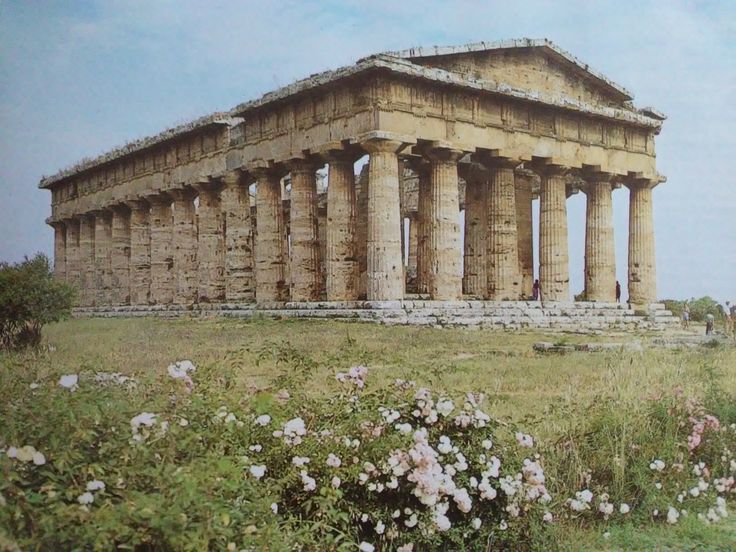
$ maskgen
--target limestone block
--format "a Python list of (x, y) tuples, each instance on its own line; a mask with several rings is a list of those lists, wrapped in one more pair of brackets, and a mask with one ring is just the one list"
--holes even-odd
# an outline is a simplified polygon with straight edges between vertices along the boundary
[(226, 300), (231, 301), (253, 301), (255, 297), (254, 260), (252, 226), (250, 215), (250, 197), (248, 191), (248, 182), (245, 175), (239, 172), (230, 172), (225, 175), (223, 179), (224, 186), (221, 195), (222, 209), (225, 222), (225, 258)]
[(150, 213), (150, 258), (151, 270), (150, 301), (155, 304), (167, 305), (173, 301), (174, 293), (173, 254), (173, 225), (171, 203), (171, 198), (164, 194), (151, 196), (147, 198), (151, 206)]
[(116, 205), (112, 212), (112, 242), (111, 259), (112, 281), (111, 287), (112, 299), (112, 305), (125, 305), (129, 303), (131, 294), (130, 289), (131, 230), (131, 216), (130, 209), (123, 205)]
[(430, 177), (428, 246), (428, 291), (433, 300), (454, 300), (460, 298), (462, 293), (460, 246), (460, 230), (458, 222), (459, 208), (457, 161), (463, 156), (463, 151), (446, 148), (436, 148), (427, 152), (430, 162)]
[(196, 194), (195, 190), (188, 188), (170, 190), (169, 194), (173, 197), (172, 211), (173, 235), (172, 248), (174, 287), (173, 303), (180, 305), (191, 305), (196, 301), (198, 288), (198, 261), (197, 257), (198, 241), (197, 219), (194, 201)]
[(291, 173), (290, 240), (291, 246), (290, 259), (291, 301), (314, 301), (319, 299), (321, 283), (319, 248), (317, 221), (316, 182), (316, 167), (313, 161), (298, 159), (292, 161), (289, 165)]
[(66, 283), (76, 289), (78, 293), (81, 292), (80, 287), (82, 277), (81, 273), (79, 251), (79, 220), (75, 219), (66, 219), (65, 226), (66, 237), (65, 241), (66, 251)]
[(257, 210), (257, 235), (255, 243), (256, 295), (257, 304), (286, 300), (288, 296), (288, 286), (285, 276), (286, 244), (285, 237), (284, 216), (281, 201), (280, 175), (269, 169), (259, 169), (253, 172), (257, 180), (256, 198)]
[(334, 153), (327, 159), (329, 163), (327, 198), (326, 259), (326, 288), (328, 301), (353, 301), (359, 298), (359, 264), (357, 256), (356, 229), (356, 216), (357, 202), (355, 180), (353, 167), (354, 159), (352, 155)]
[(151, 243), (150, 220), (150, 206), (148, 202), (141, 200), (126, 202), (131, 211), (130, 216), (130, 233), (131, 237), (130, 254), (130, 301), (132, 305), (148, 305), (150, 301), (151, 273)]

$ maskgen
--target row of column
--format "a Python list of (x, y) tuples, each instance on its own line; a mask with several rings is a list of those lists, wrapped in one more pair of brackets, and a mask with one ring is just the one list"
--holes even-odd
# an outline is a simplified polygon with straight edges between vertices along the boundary
[[(327, 301), (357, 300), (363, 286), (368, 300), (396, 300), (404, 298), (405, 274), (402, 252), (403, 223), (400, 211), (400, 153), (407, 144), (396, 140), (373, 139), (360, 145), (370, 155), (365, 243), (359, 245), (354, 163), (362, 151), (333, 150), (316, 159), (296, 159), (285, 165), (256, 169), (247, 174), (233, 171), (218, 181), (149, 196), (55, 225), (56, 272), (82, 290), (82, 305), (192, 303), (218, 301), (318, 301), (322, 290), (321, 261), (325, 265)], [(465, 293), (495, 300), (515, 300), (531, 295), (534, 259), (531, 234), (532, 190), (515, 179), (516, 160), (479, 155), (467, 170), (464, 265), (461, 270), (458, 182), (458, 162), (465, 152), (446, 147), (424, 148), (421, 156), (409, 160), (419, 179), (418, 215), (410, 230), (410, 264), (416, 267), (417, 290), (437, 300), (456, 300)], [(569, 301), (565, 167), (541, 166), (535, 169), (541, 175), (540, 204), (539, 270), (542, 300)], [(588, 197), (585, 249), (585, 297), (592, 301), (615, 301), (615, 271), (610, 174), (590, 174), (584, 189)], [(656, 300), (651, 193), (651, 182), (630, 182), (629, 289), (631, 303), (646, 304)], [(321, 260), (317, 218), (316, 170), (323, 162), (329, 163), (324, 259)], [(288, 238), (281, 195), (281, 180), (288, 171), (291, 176), (290, 230)], [(256, 225), (251, 224), (248, 183), (256, 182)], [(360, 283), (360, 259), (365, 249), (366, 283)]]

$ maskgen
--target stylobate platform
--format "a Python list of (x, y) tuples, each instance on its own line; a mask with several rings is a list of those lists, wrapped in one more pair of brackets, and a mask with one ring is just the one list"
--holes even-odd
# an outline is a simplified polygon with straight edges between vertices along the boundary
[(375, 322), (389, 325), (450, 326), (508, 329), (539, 328), (575, 331), (613, 329), (661, 330), (678, 324), (678, 320), (660, 303), (649, 305), (646, 310), (636, 310), (625, 304), (584, 302), (486, 301), (472, 300), (448, 301), (415, 300), (398, 301), (294, 302), (257, 304), (217, 303), (188, 306), (166, 305), (140, 306), (106, 306), (74, 309), (74, 316), (82, 318), (141, 317), (149, 316), (168, 317), (190, 316), (197, 317), (274, 318), (332, 319)]

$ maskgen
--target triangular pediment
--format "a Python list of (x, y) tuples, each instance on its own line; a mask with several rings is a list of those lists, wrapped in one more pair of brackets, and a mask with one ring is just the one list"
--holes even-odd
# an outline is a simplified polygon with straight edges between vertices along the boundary
[(423, 66), (434, 67), (457, 73), (474, 80), (480, 80), (503, 84), (532, 93), (571, 99), (593, 105), (620, 106), (633, 98), (626, 90), (547, 40), (520, 39), (495, 43), (480, 43), (456, 47), (441, 47), (412, 49), (390, 54)]

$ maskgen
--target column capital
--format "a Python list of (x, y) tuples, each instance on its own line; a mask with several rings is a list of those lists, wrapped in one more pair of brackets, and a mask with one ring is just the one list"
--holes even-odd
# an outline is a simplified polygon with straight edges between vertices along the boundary
[(633, 176), (635, 177), (627, 177), (623, 179), (623, 182), (626, 187), (630, 189), (634, 188), (639, 189), (653, 189), (661, 183), (666, 181), (666, 178), (662, 177), (654, 178), (649, 178), (639, 177)]
[(497, 156), (479, 152), (473, 155), (473, 159), (487, 169), (516, 169), (523, 161), (514, 158)]
[(249, 167), (247, 172), (256, 180), (260, 180), (274, 178), (280, 179), (288, 173), (285, 166), (272, 164), (268, 165), (254, 164), (253, 166)]
[(364, 154), (359, 148), (353, 147), (348, 147), (343, 149), (328, 149), (318, 154), (321, 159), (328, 164), (339, 163), (346, 163), (353, 164)]
[(355, 143), (359, 144), (364, 150), (370, 154), (383, 152), (386, 153), (398, 153), (410, 145), (416, 143), (415, 139), (405, 136), (396, 134), (391, 132), (379, 131), (373, 131), (359, 136), (355, 139)]
[(194, 188), (198, 194), (207, 193), (218, 193), (221, 189), (223, 185), (221, 181), (213, 179), (209, 180), (210, 179), (192, 183), (191, 185), (193, 189)]
[(129, 213), (131, 209), (130, 208), (125, 202), (121, 202), (119, 203), (111, 204), (110, 206), (110, 210), (114, 213), (123, 214), (128, 213)]
[(428, 177), (430, 169), (430, 164), (425, 158), (416, 156), (409, 156), (405, 158), (405, 159), (411, 170), (415, 172), (419, 176), (423, 175)]
[(310, 156), (300, 157), (290, 159), (285, 163), (292, 175), (297, 173), (304, 174), (311, 174), (315, 173), (320, 165), (320, 162), (316, 159)]
[(192, 187), (186, 185), (185, 187), (167, 190), (167, 194), (171, 196), (174, 201), (193, 201), (197, 194), (196, 190)]
[(159, 192), (154, 192), (149, 195), (145, 195), (145, 200), (152, 206), (164, 205), (168, 205), (172, 202), (172, 198), (165, 192), (161, 191)]
[(89, 214), (97, 218), (103, 218), (112, 217), (112, 212), (110, 208), (104, 207), (97, 207), (99, 208), (89, 211)]
[(460, 149), (449, 147), (432, 145), (422, 150), (423, 156), (424, 156), (433, 162), (439, 162), (456, 163), (467, 153)]
[(150, 208), (150, 203), (146, 199), (142, 198), (134, 198), (132, 199), (126, 199), (123, 203), (132, 210), (138, 211), (142, 210), (146, 210)]
[(458, 170), (459, 176), (467, 182), (476, 182), (485, 180), (488, 176), (488, 171), (486, 167), (480, 163), (473, 162), (471, 163), (466, 163), (458, 164)]

